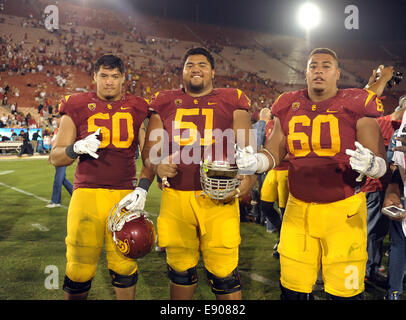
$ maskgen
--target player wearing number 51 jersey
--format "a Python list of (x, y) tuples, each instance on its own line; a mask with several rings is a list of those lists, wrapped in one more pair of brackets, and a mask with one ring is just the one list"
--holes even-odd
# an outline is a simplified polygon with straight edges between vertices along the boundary
[[(75, 159), (79, 158), (75, 174), (73, 195), (69, 207), (67, 219), (66, 253), (67, 261), (63, 288), (67, 299), (86, 299), (90, 289), (92, 280), (96, 272), (98, 260), (105, 240), (105, 247), (110, 275), (118, 299), (133, 299), (135, 295), (135, 285), (137, 281), (137, 262), (121, 254), (113, 241), (111, 233), (107, 229), (107, 218), (114, 205), (134, 194), (138, 195), (130, 203), (142, 209), (145, 202), (145, 195), (147, 191), (141, 188), (141, 184), (134, 190), (136, 179), (136, 167), (135, 158), (139, 129), (148, 112), (148, 104), (146, 100), (133, 96), (121, 95), (125, 72), (122, 60), (114, 55), (104, 55), (95, 62), (94, 79), (96, 83), (96, 92), (76, 94), (64, 97), (60, 105), (61, 121), (60, 129), (51, 153), (51, 161), (55, 166), (70, 165)], [(139, 180), (150, 182), (154, 177), (143, 167)]]
[[(150, 104), (153, 113), (150, 120), (142, 155), (145, 165), (169, 183), (162, 193), (161, 205), (157, 225), (159, 246), (166, 247), (166, 253), (171, 299), (192, 299), (197, 283), (197, 266), (201, 252), (212, 291), (218, 299), (241, 299), (241, 287), (238, 269), (239, 247), (240, 241), (238, 196), (248, 192), (255, 181), (249, 176), (245, 177), (239, 186), (231, 184), (221, 201), (210, 198), (207, 193), (202, 193), (202, 186), (207, 181), (221, 180), (223, 183), (236, 180), (235, 177), (223, 179), (219, 178), (224, 173), (230, 174), (234, 163), (234, 146), (236, 142), (244, 146), (248, 144), (251, 125), (249, 113), (249, 100), (242, 91), (229, 88), (214, 89), (212, 85), (214, 74), (214, 58), (205, 48), (192, 48), (184, 55), (183, 76), (184, 89), (159, 92)], [(217, 160), (222, 166), (211, 180), (205, 170), (209, 171), (209, 165), (202, 167), (200, 163), (204, 159), (212, 168)], [(154, 136), (158, 132), (167, 132), (168, 140), (161, 144)], [(168, 158), (155, 162), (153, 158), (153, 149), (161, 151), (161, 157), (170, 154)], [(204, 158), (204, 154), (210, 147), (214, 149), (209, 158)], [(224, 152), (231, 148), (231, 158), (223, 158)], [(213, 187), (214, 192), (222, 192), (225, 188)], [(220, 138), (215, 131), (225, 136)], [(164, 149), (169, 145), (167, 153)]]
[(308, 89), (282, 94), (272, 106), (272, 112), (275, 116), (275, 124), (271, 137), (266, 143), (266, 151), (255, 155), (244, 150), (237, 155), (237, 163), (241, 169), (259, 172), (279, 164), (288, 152), (290, 161), (288, 179), (290, 193), (281, 229), (280, 243), (277, 249), (280, 255), (282, 299), (309, 299), (321, 265), (325, 290), (330, 298), (359, 298), (364, 289), (365, 266), (367, 261), (366, 240), (367, 231), (366, 218), (367, 213), (365, 194), (360, 191), (362, 177), (366, 175), (375, 178), (381, 177), (386, 171), (386, 156), (382, 137), (376, 119), (383, 111), (383, 107), (373, 90), (380, 85), (380, 81), (370, 87), (370, 91), (355, 89), (346, 89), (338, 90), (337, 84), (340, 74), (337, 57), (334, 51), (326, 48), (318, 48), (311, 52), (308, 59), (306, 74)]

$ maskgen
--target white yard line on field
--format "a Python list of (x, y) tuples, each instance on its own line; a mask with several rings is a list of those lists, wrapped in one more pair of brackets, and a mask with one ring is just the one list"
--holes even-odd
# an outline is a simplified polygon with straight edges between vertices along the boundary
[(269, 285), (275, 287), (279, 286), (279, 282), (273, 281), (262, 276), (254, 273), (250, 273), (249, 275), (252, 280), (263, 283), (264, 284)]
[(14, 172), (14, 170), (7, 170), (5, 171), (0, 171), (0, 175), (4, 175), (9, 174)]
[[(51, 200), (46, 199), (42, 197), (38, 196), (34, 194), (23, 190), (15, 187), (10, 186), (2, 182), (0, 182), (0, 186), (4, 186), (5, 187), (13, 190), (20, 193), (33, 197), (39, 200), (47, 203), (51, 203)], [(67, 206), (63, 205), (59, 206), (66, 209), (67, 209)]]
[(46, 232), (50, 230), (46, 227), (38, 223), (34, 223), (30, 225), (34, 226), (33, 227), (43, 232)]

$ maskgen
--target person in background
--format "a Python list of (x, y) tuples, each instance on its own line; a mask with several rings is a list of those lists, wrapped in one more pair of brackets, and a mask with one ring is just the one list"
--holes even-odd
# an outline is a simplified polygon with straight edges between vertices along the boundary
[(29, 137), (28, 128), (27, 131), (23, 131), (23, 129), (20, 133), (20, 136), (23, 141), (23, 142), (20, 153), (19, 152), (18, 157), (21, 157), (24, 153), (29, 155), (32, 156), (33, 154), (33, 149), (29, 139)]
[[(262, 173), (257, 175), (257, 183), (251, 191), (251, 199), (254, 200), (254, 204), (251, 209), (250, 216), (254, 217), (256, 222), (262, 224), (266, 222), (267, 227), (276, 229), (276, 227), (271, 225), (270, 220), (266, 218), (262, 205), (260, 198), (261, 189), (265, 179), (267, 173)], [(271, 112), (269, 108), (262, 108), (259, 113), (259, 120), (255, 123), (252, 126), (255, 131), (258, 151), (262, 149), (265, 143), (266, 139), (266, 127), (270, 120), (271, 122)]]
[(38, 139), (41, 138), (40, 133), (40, 131), (38, 130), (35, 132), (34, 133), (32, 137), (32, 141), (31, 142), (33, 147), (33, 151), (34, 153), (37, 152), (38, 146)]
[[(392, 300), (400, 300), (400, 296), (403, 291), (403, 282), (406, 265), (406, 235), (405, 231), (406, 221), (405, 222), (406, 213), (394, 218), (390, 218), (389, 226), (390, 246), (388, 265), (388, 285), (385, 299)], [(383, 207), (394, 205), (400, 208), (404, 208), (405, 184), (406, 180), (405, 167), (406, 138), (403, 137), (406, 130), (406, 115), (404, 114), (400, 129), (395, 131), (392, 137), (388, 150), (388, 160), (391, 164), (391, 168), (392, 174), (390, 182), (386, 190), (385, 197), (383, 203)]]
[[(366, 284), (377, 285), (384, 288), (387, 288), (387, 279), (383, 273), (379, 270), (381, 264), (383, 253), (383, 242), (390, 229), (390, 221), (386, 215), (381, 214), (381, 211), (387, 186), (389, 182), (391, 174), (391, 170), (387, 170), (387, 173), (379, 179), (374, 179), (368, 178), (361, 190), (365, 192), (367, 199), (367, 208), (368, 212), (367, 217), (367, 243), (368, 259), (366, 267), (366, 273), (365, 280)], [(390, 114), (377, 118), (378, 123), (383, 137), (388, 156), (388, 164), (393, 155), (393, 151), (389, 151), (388, 147), (395, 130), (400, 127), (402, 118), (406, 107), (406, 94), (399, 99), (399, 106)], [(382, 90), (377, 90), (377, 95), (382, 95)], [(382, 72), (387, 72), (386, 67)]]
[[(55, 174), (53, 183), (53, 187), (51, 201), (52, 202), (46, 205), (47, 208), (53, 208), (61, 206), (61, 202), (62, 186), (68, 191), (71, 196), (73, 191), (73, 186), (71, 182), (66, 178), (66, 166), (55, 166)], [(61, 115), (56, 115), (57, 123), (57, 127), (54, 131), (53, 135), (51, 139), (51, 150), (57, 135), (59, 128), (60, 121)], [(50, 163), (50, 157), (48, 157), (48, 163)]]

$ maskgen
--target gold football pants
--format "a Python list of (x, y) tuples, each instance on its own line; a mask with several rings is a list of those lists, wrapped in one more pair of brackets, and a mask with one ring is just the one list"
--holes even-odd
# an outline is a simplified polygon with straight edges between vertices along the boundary
[(240, 225), (239, 208), (238, 200), (236, 199), (227, 204), (222, 204), (202, 195), (202, 191), (183, 191), (165, 188), (162, 194), (161, 207), (157, 225), (159, 246), (166, 247), (167, 263), (176, 271), (181, 272), (198, 265), (201, 251), (206, 269), (217, 277), (224, 277), (230, 274), (238, 265), (238, 259), (239, 245), (241, 241), (239, 229)]
[(84, 282), (93, 278), (96, 272), (97, 265), (104, 242), (108, 265), (108, 268), (121, 275), (130, 275), (137, 271), (137, 263), (133, 260), (126, 257), (118, 250), (107, 227), (107, 220), (110, 212), (114, 205), (118, 203), (121, 199), (134, 190), (118, 190), (83, 188), (78, 188), (73, 193), (69, 207), (67, 219), (67, 236), (65, 240), (67, 248), (66, 255), (67, 259), (66, 270), (66, 274), (72, 281), (79, 282)]
[(289, 194), (288, 183), (288, 170), (270, 170), (267, 174), (262, 186), (261, 191), (261, 200), (269, 202), (278, 202), (278, 208), (285, 208)]
[(325, 291), (335, 296), (348, 297), (354, 296), (364, 291), (364, 280), (367, 257), (367, 227), (366, 220), (367, 216), (366, 199), (364, 193), (359, 193), (346, 199), (336, 202), (323, 204), (303, 202), (290, 195), (288, 201), (282, 224), (280, 240), (278, 250), (280, 254), (281, 274), (281, 284), (286, 288), (298, 292), (310, 293), (317, 277), (321, 265)]

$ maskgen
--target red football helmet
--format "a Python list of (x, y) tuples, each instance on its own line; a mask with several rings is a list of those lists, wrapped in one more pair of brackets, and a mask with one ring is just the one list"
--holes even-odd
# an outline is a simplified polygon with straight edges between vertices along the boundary
[(119, 206), (116, 204), (111, 211), (108, 221), (108, 229), (112, 232), (113, 240), (120, 252), (122, 252), (125, 256), (133, 259), (137, 259), (143, 257), (151, 251), (154, 246), (156, 238), (156, 234), (153, 222), (147, 218), (147, 212), (140, 210), (133, 212), (126, 210), (125, 206)]

